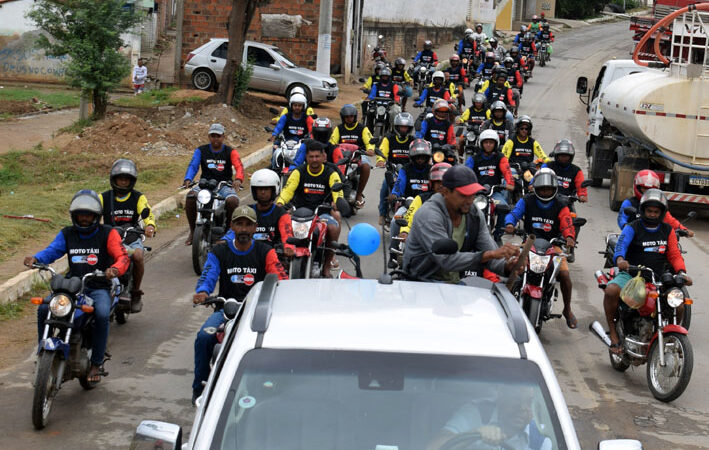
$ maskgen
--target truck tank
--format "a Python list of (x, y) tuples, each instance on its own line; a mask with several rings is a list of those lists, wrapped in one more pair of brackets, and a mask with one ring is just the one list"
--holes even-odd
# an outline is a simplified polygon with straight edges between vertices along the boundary
[[(690, 78), (673, 68), (662, 72), (650, 71), (628, 75), (613, 82), (605, 89), (599, 101), (601, 110), (606, 120), (626, 136), (636, 139), (650, 148), (657, 148), (668, 156), (686, 164), (709, 167), (709, 80), (702, 77)], [(673, 170), (680, 172), (697, 172), (691, 169), (675, 164)]]

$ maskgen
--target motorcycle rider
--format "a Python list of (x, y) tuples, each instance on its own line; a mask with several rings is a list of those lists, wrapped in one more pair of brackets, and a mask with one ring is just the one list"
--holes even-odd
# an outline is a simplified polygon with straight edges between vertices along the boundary
[(305, 95), (301, 94), (292, 94), (289, 100), (289, 113), (281, 117), (268, 140), (273, 142), (282, 132), (284, 141), (292, 140), (299, 141), (310, 136), (312, 129), (313, 118), (306, 114), (307, 102)]
[[(271, 119), (272, 123), (276, 124), (280, 118), (289, 113), (289, 109), (286, 105), (281, 111), (279, 115)], [(299, 86), (294, 86), (290, 92), (290, 96), (291, 96), (297, 93), (304, 95), (306, 94), (303, 88)], [(306, 114), (314, 119), (317, 118), (312, 107), (308, 106), (306, 109)]]
[[(495, 101), (490, 108), (490, 118), (483, 123), (481, 130), (491, 129), (497, 132), (500, 137), (500, 142), (509, 142), (510, 137), (514, 134), (514, 125), (513, 121), (507, 118), (508, 112), (505, 104), (501, 101)], [(508, 155), (505, 156), (509, 159)]]
[[(514, 233), (514, 227), (518, 221), (523, 220), (525, 232), (550, 241), (560, 236), (565, 238), (567, 247), (573, 248), (575, 244), (574, 228), (571, 215), (566, 203), (558, 197), (558, 179), (552, 170), (548, 168), (542, 168), (536, 175), (532, 183), (533, 193), (526, 195), (518, 201), (514, 208), (505, 218), (506, 232), (510, 234)], [(572, 284), (567, 262), (565, 257), (562, 257), (557, 278), (560, 283), (564, 305), (562, 314), (565, 318), (567, 326), (572, 329), (577, 328), (577, 320), (571, 309)], [(558, 253), (562, 251), (560, 247), (553, 246)]]
[(442, 144), (456, 145), (456, 138), (453, 126), (449, 119), (450, 106), (446, 100), (440, 99), (434, 103), (432, 110), (433, 116), (422, 121), (420, 130), (416, 134), (417, 138), (426, 140), (433, 145), (438, 144)]
[(488, 39), (488, 38), (486, 34), (483, 30), (483, 26), (481, 23), (477, 23), (475, 27), (475, 31), (472, 36), (475, 41), (476, 41), (478, 49), (480, 49), (483, 45), (487, 45)]
[[(325, 163), (325, 145), (313, 140), (307, 140), (306, 145), (306, 162), (293, 171), (288, 179), (287, 183), (275, 203), (281, 206), (290, 203), (296, 208), (305, 207), (314, 210), (323, 203), (328, 202), (332, 204), (332, 211), (328, 214), (319, 214), (319, 219), (327, 223), (327, 242), (338, 242), (340, 231), (340, 215), (336, 207), (336, 201), (343, 196), (342, 191), (332, 191), (331, 187), (335, 184), (341, 182), (338, 170), (334, 167)], [(322, 273), (324, 278), (330, 278), (330, 268), (334, 255), (330, 250), (325, 255)]]
[(536, 38), (538, 42), (547, 44), (547, 52), (549, 57), (551, 57), (552, 49), (551, 42), (554, 42), (555, 37), (553, 33), (550, 29), (549, 23), (546, 23), (541, 26), (541, 30), (536, 34)]
[[(361, 89), (364, 93), (369, 94), (373, 85), (380, 81), (380, 74), (381, 70), (385, 67), (385, 63), (377, 62), (374, 67), (374, 72), (365, 82), (362, 86)], [(368, 100), (365, 98), (362, 102), (362, 108), (363, 116), (366, 117), (368, 109)]]
[(650, 188), (642, 196), (639, 203), (640, 219), (632, 221), (624, 228), (618, 240), (613, 259), (620, 272), (608, 283), (604, 293), (604, 306), (605, 314), (609, 328), (609, 334), (611, 342), (611, 351), (616, 354), (622, 354), (622, 349), (615, 325), (620, 294), (622, 289), (632, 277), (627, 271), (630, 265), (642, 265), (653, 269), (657, 274), (661, 274), (668, 263), (676, 273), (684, 274), (688, 286), (692, 284), (691, 278), (686, 275), (685, 263), (678, 245), (677, 238), (672, 228), (664, 219), (668, 209), (667, 200), (663, 193), (658, 189)]
[[(499, 135), (493, 130), (483, 130), (479, 136), (480, 146), (482, 150), (473, 155), (469, 156), (464, 165), (475, 171), (479, 183), (490, 187), (503, 184), (504, 179), (505, 191), (496, 190), (492, 195), (492, 199), (496, 205), (508, 206), (509, 200), (508, 191), (514, 190), (515, 185), (507, 158), (498, 151), (499, 143)], [(501, 237), (503, 233), (504, 214), (498, 213), (495, 223), (493, 237), (497, 244), (501, 247)]]
[(424, 203), (436, 193), (441, 193), (443, 188), (442, 181), (442, 177), (445, 172), (452, 167), (449, 163), (441, 162), (431, 166), (429, 174), (429, 188), (427, 191), (419, 193), (412, 202), (404, 215), (404, 219), (408, 222), (406, 226), (401, 226), (399, 232), (399, 238), (406, 240), (416, 212), (420, 207)]
[(489, 44), (488, 51), (493, 52), (497, 61), (502, 61), (504, 58), (506, 52), (504, 48), (498, 44), (498, 40), (494, 37), (492, 37), (488, 40)]
[[(454, 89), (462, 104), (466, 103), (463, 98), (464, 93), (463, 89), (469, 82), (465, 68), (461, 65), (460, 56), (454, 54), (449, 59), (450, 67), (444, 69), (444, 77), (447, 74), (449, 81), (454, 84)], [(458, 85), (461, 88), (458, 90)]]
[(519, 47), (520, 55), (526, 58), (526, 64), (529, 74), (529, 76), (531, 79), (534, 66), (534, 58), (537, 52), (537, 47), (536, 47), (532, 33), (527, 32), (523, 38), (520, 42)]
[(531, 22), (528, 27), (528, 31), (534, 34), (538, 33), (540, 29), (539, 17), (536, 14), (532, 16), (531, 21)]
[[(483, 123), (488, 119), (489, 111), (485, 108), (486, 98), (482, 93), (475, 93), (472, 100), (472, 105), (467, 109), (463, 113), (458, 119), (458, 122), (478, 129), (474, 130), (478, 136)], [(462, 135), (458, 143), (458, 151), (461, 156), (465, 150), (466, 136)]]
[[(315, 120), (313, 124), (312, 138), (325, 146), (326, 162), (334, 165), (344, 157), (340, 147), (333, 144), (330, 141), (333, 131), (332, 123), (328, 117), (322, 117)], [(289, 168), (290, 172), (305, 162), (306, 148), (306, 143), (302, 142), (292, 164)], [(344, 167), (337, 167), (341, 178), (343, 177)]]
[(432, 43), (429, 39), (424, 42), (424, 49), (418, 52), (414, 59), (414, 63), (420, 63), (430, 65), (428, 66), (433, 67), (438, 64), (438, 59), (436, 53), (432, 49)]
[(519, 102), (524, 83), (524, 79), (519, 70), (515, 68), (514, 59), (508, 56), (503, 60), (503, 65), (507, 72), (507, 81), (511, 89), (513, 94), (513, 98), (516, 104), (519, 105)]
[(374, 156), (374, 144), (371, 144), (372, 135), (369, 129), (364, 125), (357, 121), (357, 111), (355, 105), (347, 104), (340, 109), (341, 124), (334, 128), (329, 142), (336, 146), (343, 143), (354, 144), (366, 151), (366, 156), (362, 155), (359, 167), (360, 173), (360, 180), (356, 195), (356, 208), (361, 209), (365, 203), (363, 192), (370, 176), (371, 166), (367, 156)]
[(477, 43), (475, 39), (473, 31), (471, 29), (467, 29), (464, 38), (460, 40), (457, 45), (457, 49), (458, 55), (461, 59), (473, 60), (478, 50)]
[[(660, 189), (660, 178), (654, 171), (646, 169), (640, 171), (635, 175), (633, 184), (634, 196), (624, 200), (620, 208), (617, 220), (620, 230), (624, 229), (627, 224), (633, 221), (633, 218), (629, 218), (625, 213), (625, 208), (632, 207), (639, 211), (639, 205), (642, 195), (649, 189)], [(671, 214), (668, 209), (664, 215), (664, 222), (670, 225), (673, 230), (680, 229), (688, 231), (688, 237), (694, 237), (694, 232), (688, 229), (675, 218)]]
[(511, 110), (515, 111), (515, 116), (517, 106), (512, 91), (507, 82), (507, 71), (503, 68), (495, 71), (493, 79), (495, 83), (490, 83), (489, 87), (483, 92), (486, 97), (489, 104), (491, 104), (497, 101), (501, 101), (505, 103), (508, 111)]
[(509, 51), (509, 57), (513, 59), (513, 66), (512, 66), (514, 70), (518, 70), (521, 74), (526, 68), (526, 59), (524, 62), (520, 54), (519, 46), (515, 45), (515, 46), (511, 47)]
[(407, 70), (405, 68), (406, 60), (400, 57), (395, 60), (394, 67), (392, 71), (392, 81), (400, 86), (399, 92), (401, 97), (401, 107), (402, 111), (406, 110), (407, 99), (413, 96), (413, 88), (412, 90), (413, 81)]
[(523, 163), (532, 164), (537, 159), (547, 163), (551, 161), (542, 148), (538, 141), (531, 137), (531, 132), (533, 128), (533, 124), (531, 118), (526, 115), (522, 115), (517, 120), (515, 127), (515, 134), (504, 145), (502, 151), (503, 155), (508, 158), (510, 164), (519, 163)]
[[(128, 159), (118, 159), (113, 163), (109, 177), (111, 189), (98, 195), (103, 207), (103, 224), (113, 226), (127, 226), (138, 227), (142, 218), (145, 227), (144, 231), (146, 237), (151, 238), (155, 235), (156, 227), (155, 219), (146, 196), (140, 192), (134, 189), (138, 175), (137, 168), (134, 162)], [(131, 313), (139, 313), (142, 309), (142, 294), (141, 285), (144, 273), (144, 249), (142, 236), (125, 246), (128, 253), (133, 263), (132, 274), (133, 288), (130, 293), (131, 303)], [(143, 218), (143, 214), (148, 215)]]
[[(72, 225), (62, 229), (48, 247), (33, 256), (24, 257), (24, 266), (31, 267), (34, 263), (49, 264), (67, 254), (69, 270), (66, 277), (81, 277), (96, 270), (104, 271), (106, 280), (95, 278), (87, 280), (84, 293), (94, 300), (94, 321), (91, 355), (91, 367), (88, 373), (88, 381), (94, 383), (99, 382), (104, 372), (103, 365), (109, 330), (109, 318), (112, 301), (110, 294), (111, 280), (122, 275), (128, 268), (130, 261), (118, 232), (110, 226), (100, 224), (103, 209), (98, 195), (93, 190), (79, 190), (70, 201), (69, 209)], [(38, 339), (42, 338), (49, 308), (49, 304), (45, 303), (38, 307)]]
[[(373, 85), (367, 100), (371, 101), (378, 97), (391, 99), (395, 102), (389, 107), (389, 123), (391, 128), (393, 129), (394, 118), (401, 112), (401, 106), (400, 108), (401, 99), (399, 95), (399, 85), (391, 81), (392, 72), (390, 68), (386, 67), (380, 71), (380, 81)], [(373, 125), (374, 117), (375, 112), (369, 112), (368, 122)]]
[[(405, 165), (410, 161), (409, 154), (411, 143), (414, 139), (412, 132), (414, 128), (414, 121), (413, 116), (409, 113), (403, 112), (396, 116), (394, 123), (394, 131), (383, 138), (378, 147), (383, 156), (377, 156), (376, 167), (385, 167), (387, 161), (392, 163)], [(379, 215), (379, 224), (382, 225), (388, 209), (387, 198), (393, 186), (389, 186), (385, 176), (380, 190)]]
[(487, 51), (485, 54), (485, 61), (481, 62), (477, 69), (476, 73), (484, 79), (489, 79), (492, 75), (493, 69), (497, 64), (494, 52)]
[[(210, 142), (195, 149), (192, 158), (185, 174), (183, 185), (186, 189), (201, 169), (201, 178), (213, 179), (219, 182), (226, 182), (219, 190), (218, 195), (225, 199), (226, 218), (229, 224), (232, 213), (239, 204), (239, 199), (237, 195), (237, 191), (243, 182), (243, 167), (238, 151), (224, 144), (224, 126), (218, 123), (214, 123), (210, 126), (208, 134)], [(195, 227), (197, 214), (197, 207), (196, 203), (199, 187), (195, 185), (195, 188), (187, 194), (185, 202), (185, 210), (190, 230), (185, 245), (191, 245)]]
[[(481, 276), (484, 269), (502, 275), (516, 265), (519, 247), (508, 243), (498, 249), (487, 229), (482, 212), (472, 205), (475, 194), (485, 189), (477, 181), (474, 171), (463, 165), (455, 165), (444, 173), (442, 179), (442, 193), (436, 193), (419, 208), (414, 217), (406, 243), (403, 265), (404, 269), (412, 278), (456, 283), (460, 281), (461, 276)], [(456, 254), (443, 256), (430, 254), (434, 242), (441, 239), (454, 239), (459, 246)]]
[[(288, 279), (284, 269), (278, 258), (275, 250), (267, 243), (253, 239), (257, 226), (256, 210), (248, 206), (241, 206), (235, 210), (231, 223), (230, 238), (224, 242), (216, 244), (208, 255), (192, 299), (194, 305), (202, 305), (219, 282), (218, 296), (228, 299), (233, 298), (242, 303), (252, 286), (264, 280), (267, 274), (272, 273), (277, 274), (279, 281)], [(216, 330), (225, 320), (223, 313), (220, 309), (213, 312), (202, 325), (196, 337), (194, 345), (194, 380), (192, 386), (192, 404), (194, 405), (204, 388), (203, 383), (207, 381), (210, 371), (210, 359), (217, 341)]]
[(435, 102), (440, 99), (448, 101), (451, 99), (451, 91), (444, 85), (445, 75), (442, 71), (435, 71), (432, 77), (432, 83), (424, 89), (419, 98), (414, 102), (414, 107), (419, 107), (425, 103), (427, 107), (432, 107)]
[[(543, 166), (553, 169), (559, 181), (559, 194), (566, 196), (575, 195), (579, 196), (579, 201), (584, 203), (588, 201), (588, 193), (586, 188), (582, 186), (584, 179), (583, 171), (579, 167), (572, 163), (575, 155), (575, 149), (572, 142), (568, 139), (561, 139), (555, 146), (550, 155), (555, 159)], [(569, 207), (573, 212), (573, 206)]]
[(517, 46), (519, 45), (521, 41), (524, 37), (527, 32), (527, 28), (525, 25), (521, 25), (520, 30), (520, 32), (516, 35), (515, 36), (513, 43)]
[[(431, 145), (426, 141), (422, 139), (416, 139), (412, 141), (409, 150), (409, 157), (410, 161), (400, 169), (396, 182), (389, 197), (389, 201), (392, 202), (397, 198), (402, 197), (404, 198), (415, 197), (430, 190), (429, 174), (431, 167)], [(398, 236), (400, 232), (400, 226), (396, 223), (396, 219), (402, 217), (407, 209), (405, 205), (401, 205), (395, 213), (390, 225), (390, 231), (392, 238)], [(398, 264), (391, 252), (388, 266), (395, 269)], [(391, 249), (398, 248), (399, 244), (397, 240), (392, 239), (390, 245)]]

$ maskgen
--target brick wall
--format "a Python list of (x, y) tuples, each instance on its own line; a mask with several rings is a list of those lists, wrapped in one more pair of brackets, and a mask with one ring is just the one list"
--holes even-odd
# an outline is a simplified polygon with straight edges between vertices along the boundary
[[(255, 14), (247, 34), (247, 39), (277, 45), (298, 64), (315, 70), (316, 64), (320, 0), (273, 0), (270, 4), (258, 9)], [(214, 37), (228, 37), (227, 23), (232, 0), (185, 0), (184, 9), (182, 61), (188, 53)], [(303, 24), (295, 38), (269, 38), (261, 36), (260, 14), (279, 14), (300, 15), (312, 24)], [(344, 6), (345, 0), (333, 0), (331, 62), (333, 73), (339, 73), (342, 45)]]

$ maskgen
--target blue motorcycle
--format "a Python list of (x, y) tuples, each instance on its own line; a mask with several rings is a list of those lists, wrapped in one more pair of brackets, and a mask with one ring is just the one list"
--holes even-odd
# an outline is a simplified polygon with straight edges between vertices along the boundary
[[(46, 426), (53, 402), (62, 384), (77, 377), (82, 387), (87, 390), (93, 389), (97, 383), (89, 381), (88, 376), (91, 365), (92, 340), (94, 323), (93, 308), (94, 300), (84, 293), (86, 280), (105, 277), (104, 272), (98, 270), (81, 277), (66, 278), (47, 265), (36, 263), (31, 267), (52, 273), (50, 284), (51, 293), (47, 298), (33, 297), (31, 302), (37, 305), (45, 304), (49, 305), (43, 334), (38, 346), (32, 410), (32, 419), (34, 427), (39, 430)], [(111, 300), (111, 314), (113, 314), (118, 303), (121, 286), (117, 279), (112, 279)], [(110, 358), (107, 352), (104, 362)], [(102, 376), (108, 375), (102, 368)]]

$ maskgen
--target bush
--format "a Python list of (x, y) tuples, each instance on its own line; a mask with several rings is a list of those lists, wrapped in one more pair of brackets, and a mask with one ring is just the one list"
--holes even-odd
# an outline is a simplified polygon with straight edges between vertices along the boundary
[(595, 16), (600, 12), (608, 1), (606, 0), (557, 0), (556, 15), (561, 18), (572, 19), (583, 19)]
[(232, 106), (237, 107), (239, 104), (244, 94), (247, 90), (250, 79), (253, 73), (253, 65), (252, 61), (248, 61), (246, 65), (240, 64), (237, 68), (234, 74), (234, 90), (232, 100)]

